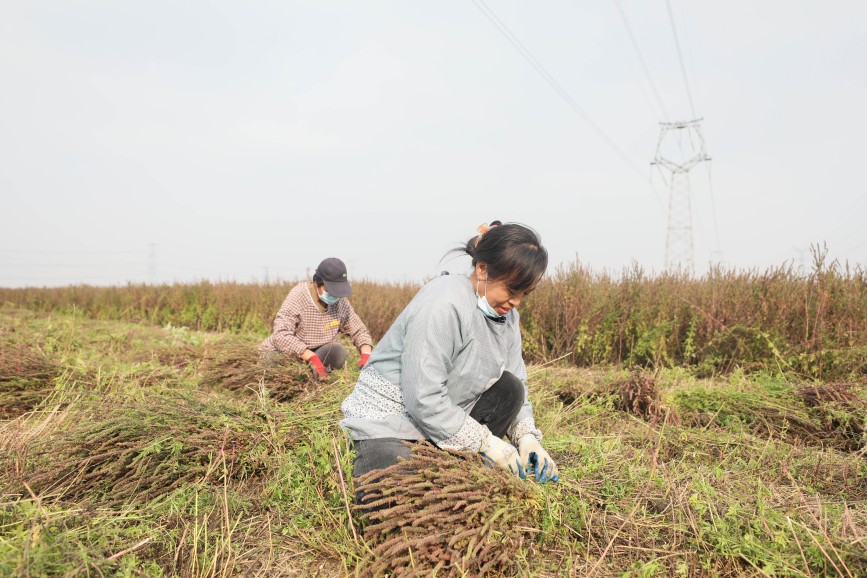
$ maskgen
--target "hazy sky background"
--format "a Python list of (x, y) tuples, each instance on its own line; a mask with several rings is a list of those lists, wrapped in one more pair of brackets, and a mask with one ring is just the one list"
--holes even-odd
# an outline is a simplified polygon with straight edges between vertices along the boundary
[[(243, 281), (301, 277), (324, 257), (337, 255), (347, 262), (351, 279), (419, 280), (444, 268), (464, 270), (466, 262), (439, 263), (445, 251), (470, 237), (479, 223), (496, 219), (525, 222), (539, 231), (555, 265), (579, 259), (590, 267), (618, 272), (634, 261), (655, 272), (664, 268), (667, 188), (657, 173), (649, 180), (661, 122), (692, 117), (665, 0), (484, 1), (586, 115), (583, 119), (538, 73), (471, 0), (330, 2), (66, 2), (1, 0), (0, 20), (0, 286), (189, 281), (206, 278)], [(712, 163), (692, 170), (696, 272), (701, 273), (711, 257), (733, 267), (767, 267), (788, 260), (809, 264), (809, 244), (826, 241), (832, 258), (867, 264), (867, 110), (867, 2), (778, 1), (671, 2), (689, 85)], [(618, 7), (622, 9), (642, 56), (637, 55)], [(613, 147), (587, 124), (586, 117), (606, 135)]]

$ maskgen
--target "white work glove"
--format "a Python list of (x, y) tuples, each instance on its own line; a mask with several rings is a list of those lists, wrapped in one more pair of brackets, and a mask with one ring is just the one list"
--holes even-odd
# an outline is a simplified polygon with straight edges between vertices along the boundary
[(517, 449), (512, 445), (497, 437), (492, 434), (487, 434), (489, 435), (481, 440), (480, 452), (487, 462), (522, 478), (526, 477), (524, 469), (520, 463), (520, 457)]
[(559, 479), (559, 473), (555, 462), (543, 448), (538, 440), (531, 432), (521, 437), (518, 442), (518, 449), (522, 466), (531, 468), (537, 482), (544, 483), (548, 481), (557, 482)]

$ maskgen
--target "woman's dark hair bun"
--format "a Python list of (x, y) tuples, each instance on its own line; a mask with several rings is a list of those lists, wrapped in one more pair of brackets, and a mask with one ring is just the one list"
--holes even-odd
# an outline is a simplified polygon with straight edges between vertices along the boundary
[(471, 256), (474, 256), (475, 248), (478, 240), (478, 236), (471, 238), (466, 244), (466, 246), (462, 249), (453, 250), (458, 252), (462, 251)]
[(472, 266), (480, 262), (486, 263), (488, 279), (492, 281), (504, 281), (512, 291), (526, 291), (532, 289), (539, 281), (547, 268), (548, 260), (547, 250), (542, 246), (540, 237), (533, 229), (518, 223), (503, 223), (495, 219), (487, 226), (480, 227), (480, 234), (469, 239), (465, 246), (454, 249), (453, 252), (464, 253), (472, 257)]

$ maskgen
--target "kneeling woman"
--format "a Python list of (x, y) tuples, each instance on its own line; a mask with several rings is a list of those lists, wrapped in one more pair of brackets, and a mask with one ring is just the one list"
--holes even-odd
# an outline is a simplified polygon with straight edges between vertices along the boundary
[(347, 334), (360, 352), (359, 370), (367, 361), (371, 348), (371, 335), (347, 299), (352, 293), (345, 265), (339, 258), (329, 258), (321, 261), (314, 274), (312, 283), (299, 283), (289, 292), (275, 318), (272, 334), (259, 345), (260, 358), (266, 366), (281, 355), (293, 355), (310, 364), (317, 380), (326, 379), (328, 371), (344, 367), (347, 356), (347, 350), (337, 341), (338, 333)]
[(521, 352), (521, 338), (517, 308), (524, 296), (536, 286), (547, 266), (548, 256), (536, 233), (523, 225), (494, 225), (469, 241), (463, 250), (472, 257), (472, 275), (443, 275), (428, 282), (401, 313), (374, 350), (352, 393), (341, 404), (345, 418), (340, 424), (349, 430), (356, 452), (353, 475), (359, 476), (372, 470), (386, 468), (411, 454), (404, 440), (428, 440), (439, 447), (482, 453), (491, 463), (522, 478), (530, 466), (537, 482), (558, 481), (558, 469), (541, 444), (541, 432), (536, 428), (525, 384), (527, 376)]

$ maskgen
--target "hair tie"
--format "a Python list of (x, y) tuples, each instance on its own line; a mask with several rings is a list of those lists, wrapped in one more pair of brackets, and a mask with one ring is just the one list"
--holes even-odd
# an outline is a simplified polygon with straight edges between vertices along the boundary
[(495, 220), (489, 225), (484, 223), (480, 224), (477, 228), (478, 233), (473, 246), (477, 246), (484, 234), (485, 234), (493, 228), (501, 224), (501, 222)]
[(477, 227), (478, 234), (474, 242), (474, 247), (477, 247), (483, 235), (489, 230), (489, 226), (483, 223)]

